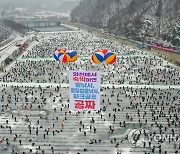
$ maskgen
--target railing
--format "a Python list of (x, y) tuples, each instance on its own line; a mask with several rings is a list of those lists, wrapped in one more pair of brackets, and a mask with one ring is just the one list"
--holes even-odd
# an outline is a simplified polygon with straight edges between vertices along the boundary
[(154, 48), (163, 50), (171, 52), (175, 52), (175, 49), (169, 47), (159, 46), (155, 44), (149, 46), (152, 48)]

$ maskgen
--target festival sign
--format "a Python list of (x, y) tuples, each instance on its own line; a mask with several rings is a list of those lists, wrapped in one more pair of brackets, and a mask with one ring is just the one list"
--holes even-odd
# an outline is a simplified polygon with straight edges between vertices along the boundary
[(101, 84), (100, 72), (98, 71), (69, 71), (69, 82), (70, 100), (70, 105), (69, 109), (72, 110), (79, 110), (77, 111), (84, 110), (91, 111), (100, 109), (100, 82)]

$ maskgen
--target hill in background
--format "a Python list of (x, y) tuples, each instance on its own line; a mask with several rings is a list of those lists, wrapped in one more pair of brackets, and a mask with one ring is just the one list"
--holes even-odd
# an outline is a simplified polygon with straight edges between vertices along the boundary
[(73, 22), (81, 23), (87, 25), (97, 28), (102, 29), (112, 34), (125, 36), (140, 41), (163, 43), (176, 46), (180, 46), (180, 19), (179, 21), (180, 13), (180, 0), (84, 0), (71, 12), (71, 18)]

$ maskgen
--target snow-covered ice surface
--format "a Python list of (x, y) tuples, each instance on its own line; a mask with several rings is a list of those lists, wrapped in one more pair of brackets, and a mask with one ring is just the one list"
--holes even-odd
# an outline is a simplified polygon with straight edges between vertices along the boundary
[[(180, 113), (179, 106), (180, 96), (179, 98), (180, 81), (179, 79), (180, 73), (179, 69), (165, 61), (153, 55), (113, 41), (105, 40), (81, 31), (70, 31), (65, 32), (39, 33), (38, 42), (34, 41), (24, 53), (13, 63), (8, 67), (6, 71), (0, 75), (0, 100), (1, 104), (0, 109), (1, 110), (0, 117), (0, 153), (4, 154), (11, 153), (29, 153), (37, 153), (76, 154), (79, 152), (81, 154), (117, 154), (118, 152), (122, 154), (142, 154), (146, 152), (152, 153), (153, 147), (155, 145), (155, 153), (159, 152), (159, 145), (161, 145), (161, 152), (170, 154), (179, 149), (174, 146), (180, 142), (164, 142), (158, 143), (153, 140), (150, 146), (148, 142), (144, 148), (142, 144), (138, 144), (133, 148), (127, 137), (131, 130), (141, 128), (159, 133), (159, 126), (166, 133), (171, 133), (172, 129), (178, 134), (180, 126), (178, 120)], [(69, 104), (68, 74), (68, 70), (100, 70), (102, 79), (101, 90), (101, 111), (97, 112), (70, 112), (68, 108)], [(102, 48), (107, 48), (117, 53), (117, 62), (113, 65), (102, 64), (98, 65), (93, 64), (90, 60), (90, 56), (93, 51)], [(56, 62), (52, 57), (55, 48), (62, 47), (78, 50), (79, 58), (74, 64), (64, 64)], [(92, 118), (96, 121), (92, 124)], [(20, 146), (20, 139), (22, 142)]]

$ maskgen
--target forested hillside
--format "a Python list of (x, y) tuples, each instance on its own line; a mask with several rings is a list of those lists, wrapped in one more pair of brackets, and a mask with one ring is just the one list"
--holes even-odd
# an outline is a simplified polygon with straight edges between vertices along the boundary
[(159, 42), (168, 42), (176, 46), (180, 46), (180, 0), (84, 0), (72, 11), (71, 16), (72, 21), (75, 22), (85, 24), (96, 28), (103, 29), (108, 32), (113, 34), (126, 36), (140, 41)]

